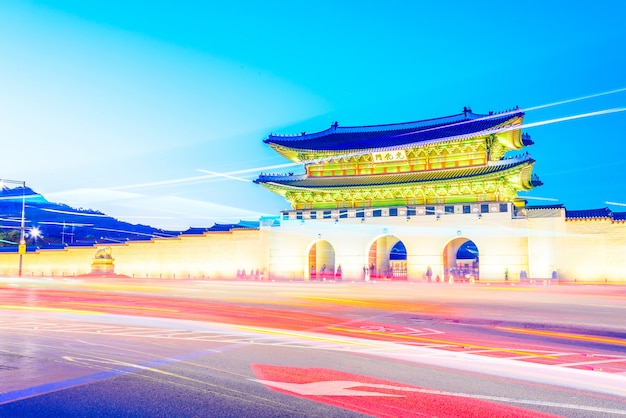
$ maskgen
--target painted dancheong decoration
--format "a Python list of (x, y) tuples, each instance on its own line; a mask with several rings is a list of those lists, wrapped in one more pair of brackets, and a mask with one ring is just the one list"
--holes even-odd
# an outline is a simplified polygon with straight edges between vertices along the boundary
[(516, 193), (527, 191), (543, 183), (531, 173), (535, 162), (527, 153), (504, 158), (508, 151), (519, 151), (533, 143), (528, 134), (522, 133), (523, 111), (516, 109), (500, 113), (476, 114), (465, 107), (462, 113), (446, 117), (398, 124), (354, 127), (342, 127), (335, 123), (327, 130), (315, 133), (288, 136), (270, 135), (264, 142), (289, 160), (303, 164), (305, 172), (300, 174), (275, 175), (263, 174), (255, 181), (268, 189), (285, 197), (295, 209), (360, 208), (474, 202), (512, 202), (522, 204)]

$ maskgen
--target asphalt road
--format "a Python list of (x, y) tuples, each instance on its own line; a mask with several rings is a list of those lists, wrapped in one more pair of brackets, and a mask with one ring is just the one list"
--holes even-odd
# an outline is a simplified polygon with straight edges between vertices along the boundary
[(626, 416), (626, 288), (598, 286), (502, 286), (392, 283), (305, 283), (177, 281), (146, 282), (126, 280), (2, 278), (0, 282), (0, 417), (101, 417), (171, 417), (416, 416), (539, 416), (597, 417)]

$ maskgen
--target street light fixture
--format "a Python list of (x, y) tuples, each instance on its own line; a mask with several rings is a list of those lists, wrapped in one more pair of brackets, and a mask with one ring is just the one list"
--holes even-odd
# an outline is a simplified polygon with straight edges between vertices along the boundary
[(20, 239), (18, 247), (19, 259), (19, 265), (18, 274), (21, 278), (22, 274), (23, 255), (26, 251), (25, 232), (25, 181), (12, 180), (6, 179), (0, 179), (0, 183), (7, 183), (12, 184), (21, 185), (22, 189), (22, 203), (21, 212), (20, 235)]

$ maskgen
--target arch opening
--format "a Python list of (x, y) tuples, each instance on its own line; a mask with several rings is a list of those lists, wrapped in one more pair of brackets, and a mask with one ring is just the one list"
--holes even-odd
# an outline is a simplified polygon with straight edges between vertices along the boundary
[(467, 238), (456, 238), (447, 244), (443, 252), (443, 262), (445, 279), (449, 281), (470, 281), (479, 280), (479, 252), (475, 243)]
[(364, 269), (365, 279), (392, 280), (407, 280), (407, 252), (404, 243), (395, 236), (382, 236), (372, 243), (368, 251), (368, 262)]
[(327, 241), (321, 240), (314, 243), (310, 248), (308, 256), (309, 276), (309, 280), (329, 280), (335, 278), (335, 252), (333, 246)]

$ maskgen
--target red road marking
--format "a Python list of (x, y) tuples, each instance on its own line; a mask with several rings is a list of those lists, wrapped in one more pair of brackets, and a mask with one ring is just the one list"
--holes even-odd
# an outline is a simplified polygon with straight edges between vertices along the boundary
[(372, 377), (323, 368), (307, 368), (287, 367), (259, 364), (253, 364), (252, 368), (259, 381), (270, 389), (278, 392), (345, 409), (378, 417), (404, 417), (427, 416), (450, 417), (478, 417), (482, 418), (491, 416), (524, 418), (553, 417), (552, 415), (486, 400), (473, 398), (467, 395), (444, 392)]

